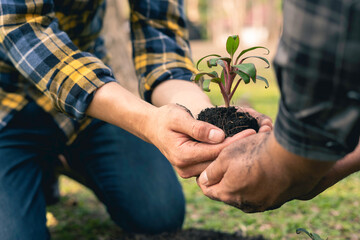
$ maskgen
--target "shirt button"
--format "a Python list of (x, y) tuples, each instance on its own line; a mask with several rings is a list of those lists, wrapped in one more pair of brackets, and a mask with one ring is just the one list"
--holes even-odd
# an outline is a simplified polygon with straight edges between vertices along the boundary
[(333, 147), (337, 144), (336, 143), (332, 141), (329, 141), (326, 143), (326, 147), (332, 148)]
[(359, 93), (355, 91), (349, 91), (347, 94), (347, 96), (348, 98), (353, 100), (360, 101), (360, 93)]

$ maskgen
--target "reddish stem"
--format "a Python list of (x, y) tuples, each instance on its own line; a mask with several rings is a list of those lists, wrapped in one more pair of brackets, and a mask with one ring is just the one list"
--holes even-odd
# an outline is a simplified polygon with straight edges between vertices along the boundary
[(224, 98), (225, 102), (225, 107), (229, 107), (230, 106), (230, 102), (229, 98), (225, 97), (227, 98)]
[(225, 89), (222, 83), (219, 83), (220, 88), (221, 92), (222, 95), (225, 103), (226, 108), (227, 107), (229, 107), (229, 104), (230, 100), (228, 94), (227, 94)]
[(234, 87), (230, 95), (229, 96), (229, 101), (230, 101), (234, 94), (241, 80), (241, 78), (240, 78)]
[(225, 83), (226, 94), (228, 95), (230, 94), (231, 86), (231, 79), (230, 72), (228, 68), (229, 66), (225, 60), (224, 62), (225, 66), (224, 71), (224, 78), (226, 85)]

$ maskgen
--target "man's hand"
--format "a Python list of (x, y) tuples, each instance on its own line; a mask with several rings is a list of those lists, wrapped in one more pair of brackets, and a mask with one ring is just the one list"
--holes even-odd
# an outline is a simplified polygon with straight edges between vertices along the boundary
[(332, 162), (320, 162), (307, 159), (293, 154), (287, 151), (278, 144), (272, 132), (268, 133), (259, 133), (237, 141), (224, 149), (215, 161), (211, 163), (198, 179), (198, 183), (205, 195), (213, 199), (222, 201), (238, 208), (246, 212), (256, 212), (268, 210), (280, 207), (284, 203), (311, 191), (324, 175), (326, 174), (333, 164)]
[(223, 148), (235, 141), (256, 133), (251, 129), (246, 130), (230, 138), (224, 140), (225, 136), (224, 132), (220, 129), (206, 122), (196, 120), (181, 106), (173, 104), (169, 104), (159, 108), (149, 117), (148, 126), (145, 134), (152, 144), (156, 145), (174, 167), (181, 177), (186, 178), (197, 176), (216, 158)]

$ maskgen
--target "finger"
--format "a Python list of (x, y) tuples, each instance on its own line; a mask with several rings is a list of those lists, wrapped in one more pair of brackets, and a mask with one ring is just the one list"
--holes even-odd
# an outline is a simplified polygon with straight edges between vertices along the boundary
[(217, 158), (223, 148), (226, 147), (225, 142), (220, 144), (212, 144), (197, 142), (194, 141), (189, 139), (189, 140), (182, 144), (179, 149), (181, 157), (183, 160), (183, 166), (179, 166), (182, 167), (187, 167), (187, 166), (214, 160)]
[[(218, 183), (211, 186), (206, 186), (201, 184), (200, 182), (200, 178), (198, 178), (197, 181), (198, 184), (205, 196), (209, 197), (210, 199), (220, 201), (237, 208), (241, 210), (246, 213), (249, 213), (262, 212), (266, 210), (269, 210), (267, 206), (267, 205), (262, 204), (258, 204), (254, 202), (244, 200), (242, 196), (239, 195), (239, 193), (231, 193), (226, 185), (223, 180)], [(277, 208), (281, 206), (282, 205), (276, 205), (277, 206), (273, 208)]]
[(219, 158), (218, 159), (211, 163), (200, 175), (198, 181), (199, 179), (199, 185), (202, 185), (208, 187), (218, 183), (221, 181), (228, 167), (228, 161), (222, 161), (221, 162)]
[(259, 117), (257, 120), (259, 124), (261, 128), (263, 126), (267, 126), (271, 129), (269, 130), (272, 130), (273, 126), (272, 120), (270, 118), (266, 117), (261, 119)]
[[(201, 142), (212, 143), (218, 143), (222, 142), (225, 138), (225, 133), (219, 128), (209, 123), (193, 119), (188, 113), (181, 118), (181, 122), (174, 123), (173, 128), (174, 126), (174, 130), (185, 134)], [(184, 113), (184, 109), (182, 112)]]
[(272, 128), (266, 125), (265, 126), (261, 126), (259, 129), (259, 133), (261, 133), (268, 132), (272, 130)]
[(252, 129), (247, 129), (231, 137), (226, 138), (226, 140), (219, 144), (211, 144), (195, 142), (191, 140), (187, 141), (181, 146), (182, 150), (182, 154), (184, 159), (190, 159), (186, 162), (189, 164), (194, 164), (208, 161), (212, 161), (216, 159), (222, 150), (223, 149), (231, 144), (236, 141), (254, 134), (257, 132)]
[(267, 116), (263, 114), (258, 112), (252, 108), (248, 107), (241, 107), (240, 106), (239, 111), (248, 112), (251, 116), (256, 117), (254, 118), (265, 116), (265, 117)]
[(193, 177), (198, 177), (209, 165), (212, 161), (206, 161), (208, 162), (199, 163), (188, 167), (182, 168), (175, 167), (176, 172), (177, 172), (180, 177), (185, 179)]
[(224, 202), (224, 203), (238, 208), (242, 210), (248, 206), (244, 206), (242, 209), (241, 203), (236, 200), (241, 199), (241, 198), (236, 197), (232, 194), (223, 186), (222, 181), (220, 183), (212, 185), (213, 186), (206, 186), (201, 184), (199, 179), (198, 177), (197, 182), (198, 184), (205, 196), (206, 196), (213, 200)]
[(251, 108), (245, 107), (241, 108), (238, 109), (241, 111), (248, 112), (249, 114), (257, 120), (260, 127), (263, 126), (267, 125), (268, 126), (272, 129), (273, 127), (272, 119), (269, 117), (263, 114), (258, 112), (255, 110)]
[(196, 180), (198, 185), (202, 191), (204, 195), (210, 198), (210, 199), (220, 201), (220, 193), (219, 195), (217, 191), (213, 191), (215, 190), (215, 186), (217, 186), (218, 185), (206, 186), (200, 183), (200, 178), (199, 176)]
[(226, 138), (226, 141), (225, 139), (224, 144), (226, 144), (226, 146), (231, 144), (232, 143), (244, 138), (245, 138), (251, 135), (256, 134), (256, 131), (253, 129), (246, 129), (236, 134), (231, 137)]

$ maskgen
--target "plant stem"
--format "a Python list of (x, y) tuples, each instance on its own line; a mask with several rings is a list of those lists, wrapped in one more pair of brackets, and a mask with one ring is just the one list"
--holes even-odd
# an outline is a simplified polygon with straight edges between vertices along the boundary
[(229, 107), (230, 105), (230, 100), (227, 95), (226, 97), (224, 96), (225, 107)]
[(230, 95), (229, 96), (229, 101), (230, 101), (234, 94), (238, 86), (241, 81), (242, 78), (240, 78), (234, 87)]
[(222, 83), (219, 83), (219, 88), (220, 86), (221, 93), (223, 97), (225, 104), (226, 107), (229, 107), (229, 104), (230, 100), (228, 95)]
[(229, 66), (225, 60), (224, 62), (225, 66), (224, 70), (224, 74), (225, 84), (226, 94), (228, 95), (230, 94), (231, 86), (231, 78), (229, 68)]

